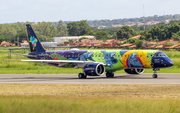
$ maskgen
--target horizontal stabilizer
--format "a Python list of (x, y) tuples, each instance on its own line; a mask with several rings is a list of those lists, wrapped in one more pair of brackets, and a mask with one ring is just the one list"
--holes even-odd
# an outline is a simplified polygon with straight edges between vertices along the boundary
[(13, 54), (22, 56), (29, 57), (34, 57), (34, 58), (38, 56), (34, 55), (24, 54), (14, 53), (10, 53)]

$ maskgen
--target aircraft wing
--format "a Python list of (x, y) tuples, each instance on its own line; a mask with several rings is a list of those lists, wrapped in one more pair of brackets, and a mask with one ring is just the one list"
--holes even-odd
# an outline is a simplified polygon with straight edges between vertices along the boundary
[[(98, 62), (90, 61), (86, 61), (72, 60), (20, 60), (23, 61), (28, 61), (37, 62), (41, 62), (43, 66), (44, 65), (50, 63), (59, 63), (58, 67), (59, 66), (64, 66), (66, 64), (71, 64), (69, 63), (73, 64), (71, 63), (76, 64), (78, 65), (73, 68), (84, 68), (85, 65), (91, 63), (100, 63)], [(102, 64), (106, 66), (106, 64), (102, 63), (100, 64)]]
[(71, 60), (20, 60), (23, 61), (31, 61), (35, 62), (48, 63), (90, 63), (95, 61), (85, 61)]

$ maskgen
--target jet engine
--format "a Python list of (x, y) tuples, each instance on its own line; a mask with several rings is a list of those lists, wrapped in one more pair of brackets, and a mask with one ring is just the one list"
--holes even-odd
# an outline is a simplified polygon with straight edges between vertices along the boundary
[(124, 69), (124, 71), (128, 74), (142, 74), (143, 73), (145, 69)]
[(100, 76), (104, 74), (105, 72), (105, 66), (103, 64), (99, 63), (91, 63), (86, 65), (85, 65), (84, 69), (84, 73), (89, 76)]

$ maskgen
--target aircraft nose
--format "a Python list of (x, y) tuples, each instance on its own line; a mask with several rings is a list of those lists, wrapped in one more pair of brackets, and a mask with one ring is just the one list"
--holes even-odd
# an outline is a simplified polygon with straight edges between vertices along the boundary
[(171, 61), (169, 62), (168, 63), (168, 64), (170, 67), (174, 65), (175, 64)]
[(170, 67), (174, 65), (173, 61), (170, 59), (169, 58), (167, 62), (166, 62), (168, 67)]

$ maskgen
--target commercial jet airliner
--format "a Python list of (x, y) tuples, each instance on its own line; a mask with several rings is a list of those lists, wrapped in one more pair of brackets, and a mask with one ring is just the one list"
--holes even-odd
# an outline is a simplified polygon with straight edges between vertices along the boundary
[(151, 77), (156, 78), (158, 77), (157, 72), (160, 68), (167, 68), (173, 66), (173, 62), (172, 61), (167, 55), (160, 51), (154, 50), (85, 50), (73, 49), (69, 50), (51, 51), (46, 51), (41, 44), (40, 40), (38, 38), (32, 28), (30, 24), (27, 24), (28, 39), (31, 52), (23, 55), (33, 60), (23, 60), (21, 61), (26, 61), (41, 62), (43, 66), (44, 65), (46, 64), (58, 67), (71, 68), (82, 68), (83, 72), (78, 74), (78, 78), (80, 79), (84, 79), (88, 76), (101, 76), (105, 74), (106, 72), (106, 78), (110, 78), (114, 77), (114, 72), (118, 70), (124, 69), (125, 72), (129, 74), (141, 74), (143, 73), (145, 69), (153, 69), (154, 73)]

